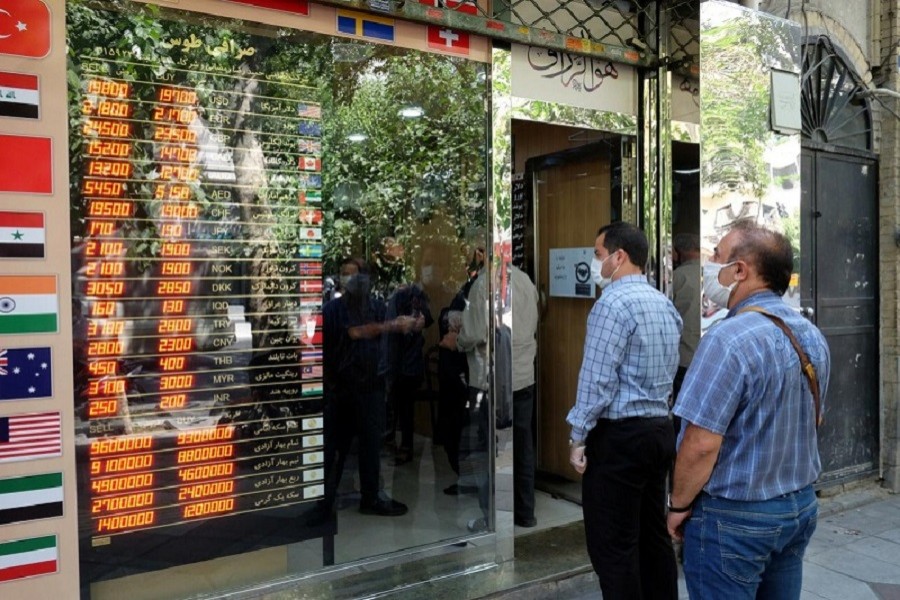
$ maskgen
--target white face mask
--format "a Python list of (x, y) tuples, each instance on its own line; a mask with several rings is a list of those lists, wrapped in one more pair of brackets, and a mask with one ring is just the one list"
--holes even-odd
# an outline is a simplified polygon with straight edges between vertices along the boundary
[[(602, 269), (604, 261), (599, 259), (596, 256), (592, 258), (591, 271), (592, 280), (599, 286), (601, 290), (608, 286), (612, 282), (612, 278), (618, 270), (618, 266), (609, 277), (604, 277), (602, 274)], [(605, 259), (605, 260), (609, 260), (609, 256)]]
[(707, 298), (722, 308), (727, 308), (731, 294), (738, 282), (735, 281), (727, 287), (720, 283), (718, 278), (721, 270), (734, 264), (733, 262), (724, 264), (718, 263), (708, 262), (703, 265), (703, 291)]

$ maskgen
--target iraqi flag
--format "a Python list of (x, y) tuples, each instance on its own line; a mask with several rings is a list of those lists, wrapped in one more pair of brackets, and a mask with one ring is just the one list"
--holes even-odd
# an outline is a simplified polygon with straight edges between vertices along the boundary
[(0, 71), (0, 116), (34, 119), (39, 119), (40, 96), (38, 76), (33, 75), (7, 72)]
[(6, 349), (0, 350), (0, 400), (17, 400), (37, 398), (46, 398), (52, 396), (52, 375), (51, 352), (49, 347)]
[(468, 33), (441, 26), (433, 25), (427, 25), (427, 39), (429, 47), (451, 53), (463, 55), (468, 55), (470, 50), (470, 38)]
[(45, 258), (45, 228), (44, 214), (39, 212), (22, 212), (0, 211), (0, 258)]
[(0, 192), (18, 192), (42, 194), (52, 194), (51, 141), (50, 137), (22, 136), (2, 134), (0, 138)]
[(21, 539), (0, 543), (0, 582), (5, 582), (58, 572), (58, 548), (56, 535), (49, 535), (40, 537)]
[(36, 58), (41, 58), (49, 54), (51, 41), (50, 12), (48, 7), (42, 0), (5, 0), (0, 6), (0, 54), (6, 54)]
[(0, 463), (29, 460), (61, 455), (61, 421), (59, 412), (47, 412), (43, 413), (24, 413), (0, 418)]
[(62, 472), (16, 477), (0, 479), (0, 525), (57, 517), (63, 516), (63, 495)]
[(0, 276), (0, 334), (54, 333), (58, 331), (58, 301), (56, 276)]

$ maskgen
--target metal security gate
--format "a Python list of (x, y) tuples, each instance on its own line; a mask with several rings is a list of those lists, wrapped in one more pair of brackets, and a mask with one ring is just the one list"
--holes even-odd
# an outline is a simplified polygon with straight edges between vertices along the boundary
[(877, 470), (879, 452), (878, 253), (877, 162), (872, 153), (816, 144), (806, 140), (802, 154), (801, 260), (800, 271), (803, 306), (826, 336), (832, 354), (832, 373), (826, 401), (825, 421), (819, 431), (819, 446), (823, 467), (819, 485), (828, 485), (863, 476)]

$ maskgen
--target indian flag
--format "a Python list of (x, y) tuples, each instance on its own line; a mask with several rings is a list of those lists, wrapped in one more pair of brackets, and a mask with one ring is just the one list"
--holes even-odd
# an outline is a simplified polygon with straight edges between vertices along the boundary
[(58, 548), (56, 535), (49, 535), (0, 543), (0, 582), (4, 582), (58, 572)]
[(61, 472), (23, 476), (0, 479), (0, 525), (63, 516), (63, 485)]
[(22, 212), (0, 211), (0, 258), (45, 258), (45, 235), (44, 214), (40, 212)]
[(0, 276), (0, 334), (54, 333), (58, 331), (58, 301), (56, 276)]

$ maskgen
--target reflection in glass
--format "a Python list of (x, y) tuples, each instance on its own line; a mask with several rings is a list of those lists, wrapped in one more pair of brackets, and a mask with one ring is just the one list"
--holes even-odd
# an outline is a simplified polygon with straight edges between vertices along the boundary
[[(206, 593), (469, 536), (466, 524), (484, 514), (473, 488), (491, 489), (485, 451), (466, 468), (462, 427), (446, 423), (453, 406), (459, 421), (468, 422), (467, 399), (455, 393), (466, 370), (448, 368), (438, 347), (442, 332), (469, 318), (458, 297), (478, 272), (486, 225), (486, 66), (456, 58), (332, 39), (322, 35), (212, 18), (142, 4), (67, 2), (70, 62), (71, 182), (78, 491), (82, 575), (87, 597), (114, 598), (126, 584), (135, 599), (158, 593), (161, 579), (170, 598)], [(419, 107), (415, 119), (397, 115), (402, 106)], [(161, 577), (160, 571), (189, 573), (192, 577)], [(467, 356), (454, 349), (451, 356), (460, 367)]]
[[(800, 245), (799, 213), (800, 209), (800, 143), (798, 134), (783, 135), (773, 132), (770, 126), (771, 70), (799, 73), (799, 48), (797, 27), (788, 22), (730, 4), (706, 2), (701, 5), (701, 69), (703, 80), (700, 90), (702, 119), (701, 194), (701, 252), (708, 259), (719, 239), (738, 221), (751, 221), (783, 232), (791, 241), (795, 255), (795, 271), (785, 298), (791, 306), (800, 307), (798, 280)], [(725, 315), (727, 311), (704, 297), (702, 327), (706, 329)], [(800, 105), (788, 107), (799, 113)]]

